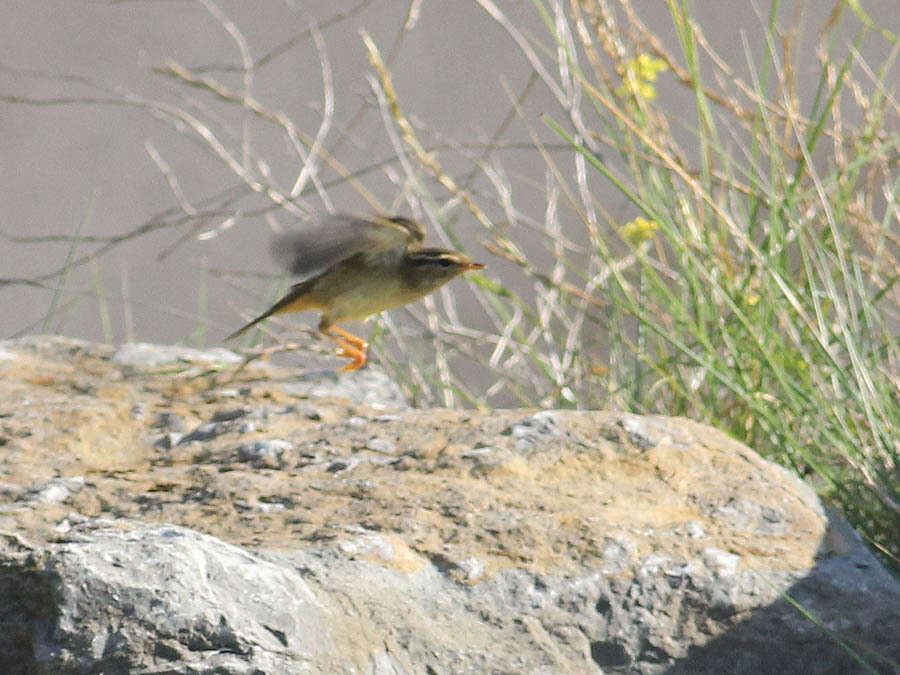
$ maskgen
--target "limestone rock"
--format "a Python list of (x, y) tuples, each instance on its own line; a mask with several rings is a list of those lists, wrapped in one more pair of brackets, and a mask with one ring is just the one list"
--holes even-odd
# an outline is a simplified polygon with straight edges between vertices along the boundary
[(313, 667), (324, 672), (351, 669), (355, 664), (338, 658), (353, 652), (346, 638), (341, 651), (336, 650), (327, 613), (296, 569), (271, 563), (238, 548), (192, 530), (169, 526), (135, 527), (109, 521), (71, 530), (62, 542), (37, 549), (20, 540), (6, 542), (0, 586), (6, 608), (0, 655), (0, 669), (5, 673), (15, 672), (20, 664), (29, 664), (36, 673), (130, 673), (174, 664), (176, 672), (296, 672)]
[[(0, 673), (586, 672), (657, 673), (866, 672), (838, 638), (877, 672), (893, 672), (900, 657), (900, 588), (841, 519), (824, 511), (814, 493), (794, 476), (715, 430), (681, 419), (594, 412), (409, 410), (371, 371), (359, 383), (328, 377), (322, 388), (288, 370), (252, 365), (231, 378), (237, 359), (141, 346), (138, 358), (123, 358), (121, 350), (65, 339), (33, 338), (0, 344)], [(795, 609), (792, 600), (817, 619), (819, 627)], [(162, 354), (184, 367), (166, 368)]]

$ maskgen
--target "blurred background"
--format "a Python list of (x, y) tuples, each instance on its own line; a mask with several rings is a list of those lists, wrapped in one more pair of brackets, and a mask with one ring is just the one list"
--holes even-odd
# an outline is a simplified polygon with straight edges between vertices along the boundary
[[(511, 109), (501, 79), (517, 94), (526, 85), (530, 71), (501, 27), (475, 3), (423, 3), (419, 6), (385, 1), (352, 2), (82, 2), (4, 2), (0, 41), (0, 92), (35, 101), (25, 105), (7, 99), (0, 110), (2, 233), (8, 237), (81, 236), (82, 243), (2, 240), (3, 277), (33, 279), (53, 272), (99, 247), (88, 238), (125, 236), (149, 224), (160, 229), (125, 241), (89, 263), (71, 268), (64, 281), (47, 277), (41, 287), (22, 285), (3, 288), (0, 333), (5, 337), (26, 333), (55, 331), (96, 340), (141, 340), (166, 343), (197, 341), (200, 329), (207, 344), (214, 344), (262, 305), (266, 284), (243, 282), (211, 275), (210, 270), (278, 274), (267, 252), (273, 228), (296, 221), (299, 212), (331, 209), (366, 215), (377, 210), (345, 176), (353, 176), (384, 210), (423, 218), (420, 195), (410, 188), (367, 78), (373, 72), (359, 31), (366, 30), (390, 64), (395, 85), (409, 115), (422, 125), (424, 144), (444, 150), (445, 170), (455, 175), (474, 169), (466, 155), (478, 156)], [(269, 180), (289, 192), (303, 165), (282, 128), (153, 69), (173, 61), (242, 95), (242, 58), (269, 59), (253, 69), (251, 91), (265, 110), (288, 117), (303, 137), (315, 138), (329, 105), (320, 144), (340, 162), (340, 172), (318, 157), (312, 167), (322, 192), (308, 180), (297, 208), (263, 210), (274, 203), (265, 197), (247, 200), (240, 178), (181, 121), (143, 104), (96, 102), (100, 99), (141, 99), (184, 108), (210, 127), (234, 158), (259, 178), (261, 162)], [(458, 207), (443, 210), (442, 219), (457, 221), (460, 236), (473, 257), (489, 256), (477, 243), (479, 225)], [(512, 148), (503, 153), (511, 168), (540, 178), (543, 168)], [(171, 209), (215, 210), (230, 198), (238, 201), (218, 214), (175, 222)], [(510, 2), (507, 9), (533, 28), (541, 27), (532, 7)], [(499, 141), (505, 145), (530, 141), (519, 123)], [(96, 293), (106, 298), (110, 334), (105, 334)], [(530, 107), (530, 123), (551, 103), (544, 95)], [(518, 208), (542, 211), (539, 193)], [(468, 182), (471, 190), (485, 183), (478, 171)], [(241, 45), (227, 29), (227, 20), (240, 32)], [(56, 293), (60, 294), (52, 317), (47, 314)], [(175, 193), (169, 179), (177, 180), (180, 194)]]
[[(539, 119), (543, 113), (562, 118), (558, 99), (533, 78), (534, 69), (508, 31), (478, 2), (290, 1), (243, 2), (38, 0), (34, 2), (3, 1), (0, 32), (0, 180), (1, 277), (41, 282), (0, 286), (0, 336), (56, 331), (93, 340), (215, 343), (267, 301), (273, 290), (263, 282), (218, 277), (214, 272), (278, 273), (267, 254), (272, 227), (289, 224), (295, 214), (280, 208), (258, 213), (273, 201), (240, 196), (242, 182), (185, 123), (151, 107), (150, 101), (181, 108), (208, 125), (236, 160), (261, 177), (258, 164), (288, 193), (302, 166), (283, 129), (155, 69), (172, 61), (241, 95), (243, 57), (254, 62), (250, 92), (267, 111), (287, 116), (305, 137), (315, 138), (328, 105), (328, 125), (319, 141), (340, 163), (342, 174), (317, 157), (313, 169), (330, 203), (307, 181), (298, 210), (333, 209), (367, 215), (376, 209), (345, 176), (354, 176), (384, 210), (428, 219), (426, 209), (451, 225), (469, 254), (489, 264), (487, 275), (522, 288), (511, 263), (493, 257), (479, 244), (483, 228), (455, 196), (435, 188), (427, 205), (402, 166), (367, 77), (374, 74), (360, 32), (365, 29), (388, 63), (396, 91), (425, 148), (437, 152), (444, 171), (468, 191), (486, 196), (479, 202), (493, 224), (508, 221), (495, 187), (477, 161), (503, 171), (515, 210), (542, 226), (547, 205), (546, 165), (534, 146), (535, 134), (554, 151), (563, 141)], [(744, 78), (768, 48), (760, 35), (767, 18), (749, 3), (699, 3), (695, 13), (713, 49)], [(556, 47), (533, 3), (501, 1), (496, 6), (532, 41), (541, 60)], [(666, 2), (634, 2), (634, 9), (669, 49), (679, 44)], [(800, 63), (814, 66), (816, 33), (834, 9), (832, 2), (811, 2), (801, 8), (809, 14)], [(598, 201), (622, 224), (639, 213), (621, 193), (597, 180), (591, 187)], [(658, 93), (690, 120), (693, 94), (670, 75), (659, 80)], [(887, 26), (899, 22), (894, 0), (865, 3), (870, 15)], [(860, 45), (866, 57), (881, 63), (891, 44), (873, 40)], [(542, 237), (522, 230), (518, 239), (541, 259)], [(100, 250), (102, 254), (60, 276), (67, 264)], [(177, 219), (187, 208), (212, 211), (208, 217)], [(121, 244), (104, 248), (91, 237), (125, 237)], [(450, 245), (449, 238), (433, 231), (430, 242)], [(782, 3), (781, 14), (790, 22), (793, 3)], [(228, 196), (238, 201), (216, 214)], [(518, 114), (510, 99), (523, 98)], [(331, 82), (322, 82), (325, 65)]]

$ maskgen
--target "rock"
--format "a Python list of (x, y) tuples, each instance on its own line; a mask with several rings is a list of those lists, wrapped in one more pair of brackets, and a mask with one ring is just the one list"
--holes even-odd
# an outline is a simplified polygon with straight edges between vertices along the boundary
[(125, 343), (119, 347), (112, 357), (113, 361), (118, 364), (144, 368), (151, 368), (174, 363), (235, 364), (241, 362), (242, 358), (230, 350), (222, 348), (215, 348), (204, 350), (180, 346), (166, 346), (143, 343)]
[(357, 651), (341, 631), (354, 622), (332, 621), (299, 572), (286, 565), (272, 563), (239, 548), (188, 529), (171, 526), (132, 526), (128, 523), (96, 522), (71, 530), (63, 541), (38, 549), (8, 536), (1, 551), (0, 592), (4, 599), (3, 633), (0, 637), (0, 671), (13, 674), (25, 664), (38, 673), (127, 673), (164, 668), (180, 673), (215, 672), (241, 673), (345, 670), (363, 665), (352, 661)]
[[(146, 369), (112, 359), (113, 349), (74, 341), (33, 339), (0, 343), (2, 435), (0, 469), (0, 673), (500, 672), (657, 673), (868, 673), (838, 639), (878, 673), (894, 672), (900, 656), (900, 588), (842, 519), (824, 511), (813, 491), (793, 475), (715, 430), (681, 419), (596, 412), (410, 410), (389, 395), (373, 407), (336, 389), (322, 399), (287, 370), (250, 365), (232, 381), (227, 373)], [(194, 438), (179, 445), (174, 421)], [(352, 389), (352, 373), (339, 380)]]
[(154, 416), (152, 424), (153, 427), (176, 433), (183, 432), (186, 426), (184, 417), (170, 412), (159, 412)]
[(81, 490), (84, 486), (85, 482), (83, 476), (75, 476), (70, 478), (61, 478), (53, 479), (38, 487), (33, 488), (29, 491), (31, 499), (41, 502), (50, 503), (55, 503), (64, 502), (70, 498), (72, 494)]
[[(389, 538), (363, 534), (329, 550), (312, 547), (260, 556), (185, 528), (128, 522), (91, 521), (77, 525), (62, 541), (38, 547), (7, 534), (0, 547), (0, 594), (4, 599), (0, 669), (14, 674), (23, 663), (36, 673), (227, 672), (536, 672), (608, 672), (677, 673), (858, 672), (838, 646), (778, 596), (784, 589), (833, 628), (874, 631), (867, 640), (889, 656), (900, 596), (886, 574), (873, 589), (869, 557), (827, 561), (807, 577), (735, 571), (723, 587), (718, 571), (701, 564), (673, 573), (653, 564), (632, 576), (608, 576), (590, 569), (572, 575), (537, 574), (510, 567), (475, 585), (455, 582), (442, 569)], [(710, 641), (709, 628), (727, 621), (732, 627)], [(872, 591), (889, 593), (871, 609)], [(894, 622), (879, 627), (878, 617)]]
[(291, 395), (318, 398), (343, 397), (355, 402), (382, 409), (408, 408), (407, 400), (399, 386), (384, 373), (373, 368), (367, 368), (362, 370), (347, 373), (341, 372), (321, 371), (302, 376), (285, 385), (285, 391)]
[(285, 452), (293, 449), (293, 443), (279, 439), (262, 439), (250, 442), (243, 443), (237, 447), (238, 461), (248, 462), (257, 467), (279, 468), (283, 465), (282, 458)]
[(366, 443), (366, 449), (372, 450), (372, 451), (387, 455), (392, 455), (396, 453), (397, 449), (396, 445), (391, 440), (378, 437), (371, 437)]
[(175, 432), (168, 432), (157, 439), (154, 443), (154, 447), (164, 450), (169, 450), (179, 445), (184, 436), (183, 434)]

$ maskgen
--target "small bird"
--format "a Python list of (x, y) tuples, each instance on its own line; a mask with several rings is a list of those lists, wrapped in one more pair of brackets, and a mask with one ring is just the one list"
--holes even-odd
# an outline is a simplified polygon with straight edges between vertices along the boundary
[(226, 338), (235, 338), (268, 317), (278, 314), (320, 309), (322, 315), (317, 329), (340, 346), (339, 355), (353, 360), (341, 370), (352, 371), (365, 365), (367, 344), (364, 340), (338, 327), (337, 322), (363, 319), (373, 314), (405, 305), (422, 298), (464, 272), (483, 269), (484, 265), (473, 262), (460, 252), (436, 248), (423, 248), (424, 226), (416, 221), (397, 216), (382, 216), (366, 219), (343, 214), (325, 216), (312, 221), (302, 229), (276, 238), (272, 247), (276, 259), (291, 273), (304, 278), (268, 310)]

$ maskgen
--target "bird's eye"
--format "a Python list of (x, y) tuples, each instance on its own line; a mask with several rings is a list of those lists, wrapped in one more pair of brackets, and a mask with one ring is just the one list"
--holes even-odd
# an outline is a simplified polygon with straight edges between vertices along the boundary
[(452, 265), (452, 261), (446, 258), (442, 258), (439, 260), (439, 264), (443, 267), (448, 267)]

